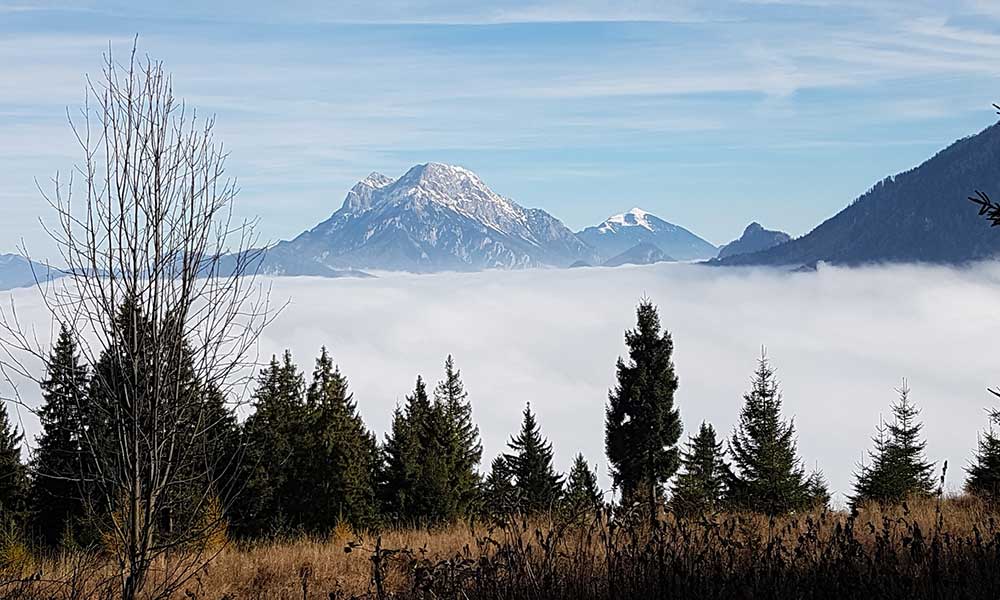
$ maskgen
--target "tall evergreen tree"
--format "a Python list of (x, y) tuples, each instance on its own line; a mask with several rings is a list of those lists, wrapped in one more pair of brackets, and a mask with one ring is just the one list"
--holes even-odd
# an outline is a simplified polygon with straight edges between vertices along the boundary
[(383, 500), (390, 517), (407, 522), (430, 523), (449, 520), (457, 515), (457, 496), (451, 488), (450, 462), (446, 454), (444, 418), (440, 406), (430, 401), (422, 378), (418, 376), (414, 392), (406, 398), (405, 406), (395, 411), (391, 432), (387, 435), (383, 450), (385, 457), (385, 471), (383, 477)]
[(781, 414), (781, 396), (777, 380), (763, 352), (748, 393), (744, 394), (744, 403), (737, 426), (730, 441), (730, 450), (736, 472), (730, 479), (728, 501), (737, 507), (773, 515), (808, 508), (811, 502), (807, 478), (797, 454), (794, 424), (783, 420)]
[(508, 444), (512, 452), (505, 455), (505, 460), (509, 464), (514, 483), (518, 508), (525, 513), (541, 512), (552, 509), (560, 499), (562, 494), (563, 479), (554, 469), (552, 464), (553, 452), (551, 443), (543, 438), (529, 403), (524, 410), (521, 430), (517, 436), (512, 438)]
[(575, 458), (567, 478), (564, 500), (564, 504), (574, 510), (589, 509), (597, 508), (603, 504), (602, 494), (598, 484), (596, 473), (591, 469), (581, 452)]
[[(19, 527), (23, 524), (28, 497), (28, 482), (26, 466), (21, 462), (21, 444), (23, 440), (23, 435), (11, 421), (5, 402), (0, 401), (0, 513), (5, 517), (4, 521), (9, 521)], [(7, 522), (0, 525), (7, 526), (12, 523)]]
[(455, 368), (452, 356), (448, 355), (445, 364), (445, 378), (438, 383), (434, 392), (436, 408), (442, 413), (445, 428), (443, 432), (444, 437), (445, 457), (448, 462), (449, 481), (451, 492), (455, 497), (456, 512), (460, 514), (467, 513), (476, 499), (480, 484), (480, 479), (477, 469), (482, 457), (482, 448), (479, 437), (479, 431), (472, 418), (472, 408), (461, 380), (460, 371)]
[(807, 477), (807, 492), (812, 508), (819, 509), (828, 509), (831, 498), (831, 494), (826, 480), (821, 470), (816, 469)]
[(912, 496), (931, 496), (934, 491), (933, 463), (927, 461), (924, 456), (926, 442), (921, 439), (922, 424), (918, 421), (919, 411), (909, 398), (909, 390), (904, 379), (902, 387), (898, 389), (899, 399), (892, 406), (893, 422), (877, 429), (874, 449), (870, 454), (871, 464), (862, 466), (857, 476), (851, 501), (854, 506), (871, 501), (890, 504), (901, 502)]
[[(1000, 411), (993, 410), (989, 412), (989, 427), (980, 437), (977, 444), (977, 450), (973, 461), (967, 468), (968, 477), (965, 484), (965, 488), (968, 493), (978, 496), (992, 502), (1000, 501), (1000, 439), (993, 426), (1000, 426)], [(1000, 396), (1000, 392), (989, 390), (995, 395)]]
[(307, 432), (309, 437), (303, 463), (302, 495), (307, 498), (308, 513), (304, 517), (310, 529), (323, 532), (331, 531), (340, 519), (357, 526), (370, 524), (377, 514), (375, 483), (378, 458), (378, 451), (374, 435), (367, 429), (357, 410), (356, 404), (348, 390), (347, 380), (335, 365), (324, 346), (317, 360), (311, 383), (306, 394), (308, 412)]
[(663, 487), (679, 467), (678, 441), (683, 430), (679, 412), (673, 402), (678, 383), (672, 359), (673, 343), (668, 330), (662, 332), (657, 309), (650, 301), (642, 301), (637, 308), (637, 328), (625, 332), (625, 340), (629, 350), (629, 360), (617, 359), (617, 386), (610, 392), (606, 412), (606, 450), (613, 482), (620, 490), (623, 503), (644, 501), (649, 508), (650, 519), (654, 518), (663, 493)]
[(88, 458), (82, 454), (83, 421), (88, 391), (88, 367), (81, 362), (75, 337), (69, 328), (62, 326), (59, 335), (47, 361), (47, 374), (41, 385), (43, 403), (38, 413), (41, 427), (30, 467), (31, 473), (31, 529), (44, 544), (53, 546), (65, 538), (75, 538), (78, 532), (74, 531), (84, 517), (83, 486), (84, 463)]
[(670, 506), (675, 513), (687, 515), (698, 514), (715, 511), (721, 507), (726, 493), (726, 481), (731, 475), (729, 468), (725, 461), (725, 453), (722, 442), (717, 440), (715, 430), (711, 424), (702, 422), (697, 436), (689, 438), (681, 457), (682, 468), (675, 481)]
[(286, 350), (280, 362), (275, 356), (259, 375), (253, 398), (254, 411), (247, 419), (244, 426), (247, 454), (243, 467), (247, 483), (237, 508), (236, 531), (252, 536), (300, 527), (304, 502), (300, 489), (303, 449), (306, 444), (306, 429), (307, 413), (304, 398), (304, 378), (294, 362), (290, 351)]

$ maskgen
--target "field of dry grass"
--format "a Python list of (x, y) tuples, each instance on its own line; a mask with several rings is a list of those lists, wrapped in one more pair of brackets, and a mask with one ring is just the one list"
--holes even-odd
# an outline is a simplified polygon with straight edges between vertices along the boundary
[[(936, 501), (921, 501), (885, 510), (870, 506), (855, 517), (843, 512), (817, 512), (772, 520), (759, 515), (717, 515), (703, 519), (678, 521), (667, 515), (653, 531), (641, 519), (608, 521), (602, 516), (454, 525), (445, 528), (392, 530), (358, 534), (343, 529), (324, 540), (302, 539), (247, 545), (230, 544), (174, 596), (193, 599), (479, 598), (571, 598), (575, 600), (594, 598), (841, 598), (862, 596), (897, 598), (1000, 598), (1000, 527), (992, 510), (968, 498)], [(111, 572), (102, 557), (69, 555), (24, 561), (1, 590), (6, 598), (103, 598), (99, 583)]]

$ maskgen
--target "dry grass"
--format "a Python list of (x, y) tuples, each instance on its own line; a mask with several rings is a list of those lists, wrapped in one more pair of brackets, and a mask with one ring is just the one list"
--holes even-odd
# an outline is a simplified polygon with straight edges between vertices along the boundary
[[(326, 540), (302, 539), (246, 546), (230, 545), (176, 597), (195, 599), (481, 598), (507, 599), (673, 598), (845, 598), (861, 596), (895, 598), (1000, 598), (1000, 529), (992, 511), (972, 499), (958, 498), (942, 501), (920, 501), (887, 509), (871, 506), (853, 518), (844, 512), (821, 512), (771, 519), (758, 515), (716, 515), (705, 519), (677, 521), (668, 516), (651, 532), (640, 519), (608, 522), (603, 515), (529, 522), (520, 520), (422, 530), (389, 530), (357, 536), (343, 528)], [(8, 597), (41, 598), (105, 597), (100, 582), (110, 571), (94, 558), (67, 555), (37, 562), (33, 567), (42, 580), (24, 583), (30, 572), (0, 588)], [(53, 582), (75, 579), (73, 586)]]

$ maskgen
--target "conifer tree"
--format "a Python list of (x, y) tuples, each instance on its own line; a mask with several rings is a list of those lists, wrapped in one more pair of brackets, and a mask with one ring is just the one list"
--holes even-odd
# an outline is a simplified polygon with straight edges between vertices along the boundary
[(76, 538), (74, 530), (84, 517), (84, 463), (87, 458), (82, 452), (83, 418), (88, 391), (88, 368), (81, 361), (75, 337), (69, 328), (63, 325), (47, 362), (47, 376), (41, 383), (43, 403), (38, 413), (41, 429), (31, 464), (31, 528), (44, 544), (54, 546), (66, 537)]
[(821, 470), (815, 469), (808, 477), (806, 482), (808, 495), (812, 508), (819, 509), (828, 509), (831, 498), (831, 494), (826, 480)]
[(0, 401), (0, 513), (8, 523), (0, 523), (5, 526), (12, 524), (18, 527), (22, 526), (28, 499), (28, 482), (26, 466), (21, 462), (21, 444), (23, 440), (23, 436), (11, 421), (5, 402)]
[(725, 460), (725, 453), (722, 442), (717, 440), (714, 428), (710, 423), (702, 422), (697, 436), (689, 438), (685, 449), (681, 454), (681, 470), (674, 484), (670, 504), (672, 510), (677, 514), (692, 515), (715, 511), (721, 507), (726, 491), (726, 481), (731, 475)]
[(443, 432), (444, 437), (445, 457), (448, 463), (449, 481), (451, 493), (455, 498), (455, 511), (459, 514), (468, 513), (477, 496), (480, 484), (480, 479), (477, 469), (482, 457), (482, 448), (479, 437), (479, 431), (472, 418), (472, 408), (461, 380), (460, 371), (455, 368), (452, 356), (448, 355), (445, 364), (445, 378), (439, 382), (435, 389), (435, 406), (442, 414), (445, 428)]
[(414, 392), (406, 398), (405, 406), (395, 411), (391, 432), (387, 434), (384, 446), (385, 468), (383, 479), (383, 495), (385, 507), (390, 517), (410, 523), (432, 523), (453, 519), (457, 513), (457, 496), (450, 487), (449, 461), (445, 452), (444, 418), (440, 407), (429, 399), (423, 379), (418, 376)]
[(629, 360), (617, 359), (617, 386), (610, 392), (606, 412), (606, 450), (613, 482), (620, 490), (623, 503), (646, 502), (651, 520), (655, 519), (656, 509), (663, 495), (663, 487), (679, 467), (679, 452), (677, 445), (683, 429), (678, 408), (674, 406), (674, 395), (679, 385), (672, 360), (673, 344), (669, 331), (662, 331), (657, 310), (650, 301), (642, 301), (637, 308), (637, 328), (625, 332), (625, 340), (629, 350)]
[(902, 502), (911, 496), (931, 496), (934, 492), (934, 463), (926, 461), (924, 454), (926, 442), (921, 439), (922, 423), (918, 421), (919, 411), (909, 398), (909, 390), (904, 379), (902, 387), (898, 389), (899, 399), (892, 406), (893, 422), (877, 429), (875, 448), (870, 454), (871, 464), (860, 468), (851, 501), (854, 506), (871, 501), (887, 504)]
[(490, 471), (483, 484), (484, 508), (495, 513), (508, 513), (516, 506), (516, 492), (513, 481), (513, 475), (509, 464), (502, 453), (493, 459)]
[(601, 491), (598, 485), (597, 476), (588, 464), (581, 452), (576, 457), (567, 477), (566, 490), (564, 496), (564, 504), (574, 510), (595, 509), (603, 504)]
[(290, 351), (286, 350), (280, 362), (275, 356), (259, 375), (253, 398), (254, 412), (247, 418), (244, 428), (247, 452), (243, 468), (247, 482), (245, 491), (240, 496), (236, 529), (243, 534), (257, 535), (298, 527), (301, 523), (304, 500), (300, 490), (302, 459), (306, 433), (305, 429), (307, 414), (304, 399), (304, 379), (294, 362)]
[(523, 413), (522, 427), (518, 435), (512, 438), (508, 444), (512, 452), (504, 455), (513, 477), (518, 508), (525, 513), (535, 513), (552, 509), (560, 499), (562, 494), (563, 479), (554, 469), (552, 464), (553, 452), (551, 443), (543, 438), (539, 427), (528, 403)]
[(1000, 425), (1000, 411), (993, 410), (989, 415), (989, 428), (979, 437), (976, 454), (972, 463), (967, 469), (968, 477), (965, 484), (965, 488), (967, 492), (991, 502), (997, 502), (1000, 498), (1000, 438), (994, 429), (995, 425)]
[(737, 426), (730, 441), (730, 448), (736, 473), (730, 479), (727, 501), (736, 507), (772, 515), (808, 508), (811, 502), (807, 478), (797, 454), (794, 424), (783, 420), (781, 413), (782, 400), (777, 381), (763, 351), (758, 366), (752, 379), (750, 391), (744, 395), (744, 403)]
[(341, 519), (356, 526), (370, 524), (376, 517), (375, 475), (378, 461), (377, 445), (373, 434), (369, 432), (357, 411), (356, 404), (348, 390), (347, 380), (335, 365), (324, 346), (318, 358), (306, 396), (309, 415), (307, 426), (308, 442), (303, 463), (302, 495), (308, 498), (307, 506), (309, 511), (304, 517), (310, 529), (323, 532), (331, 531)]

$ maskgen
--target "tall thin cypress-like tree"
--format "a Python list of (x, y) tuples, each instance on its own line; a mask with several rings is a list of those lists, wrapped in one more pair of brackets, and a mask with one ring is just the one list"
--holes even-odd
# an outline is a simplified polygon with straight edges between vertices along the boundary
[(38, 413), (41, 429), (31, 463), (31, 530), (46, 545), (53, 546), (62, 541), (71, 541), (77, 537), (76, 528), (85, 517), (84, 494), (84, 464), (88, 458), (82, 447), (85, 408), (88, 391), (88, 367), (81, 361), (75, 337), (69, 328), (63, 325), (48, 360), (46, 377), (41, 383), (43, 404)]
[(620, 491), (623, 503), (640, 501), (646, 503), (650, 518), (655, 520), (657, 510), (663, 495), (663, 487), (679, 467), (679, 452), (677, 444), (683, 430), (679, 412), (673, 401), (678, 384), (672, 359), (673, 343), (669, 331), (662, 331), (656, 307), (650, 301), (642, 301), (637, 308), (637, 327), (625, 332), (625, 339), (629, 352), (628, 362), (620, 357), (617, 363), (617, 386), (610, 392), (606, 412), (606, 450), (613, 482)]
[(517, 504), (523, 513), (535, 513), (553, 509), (560, 499), (562, 494), (563, 479), (553, 468), (553, 447), (542, 435), (529, 402), (524, 409), (521, 429), (518, 435), (512, 438), (508, 444), (511, 452), (505, 455), (505, 460), (509, 464), (514, 483)]
[(737, 426), (729, 443), (735, 472), (730, 480), (727, 501), (736, 507), (773, 515), (808, 508), (811, 502), (807, 477), (797, 455), (794, 424), (784, 420), (781, 414), (782, 401), (777, 380), (763, 350), (757, 369), (752, 379), (751, 390), (744, 395), (744, 403)]

